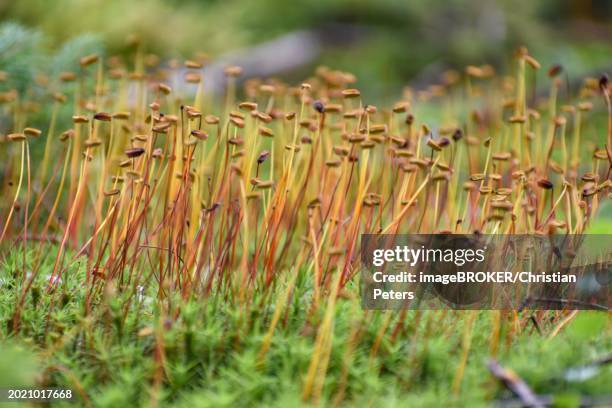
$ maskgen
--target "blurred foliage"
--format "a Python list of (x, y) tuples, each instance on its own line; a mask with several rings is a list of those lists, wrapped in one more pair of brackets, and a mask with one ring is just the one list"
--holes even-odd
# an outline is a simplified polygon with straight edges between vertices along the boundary
[[(93, 53), (100, 53), (104, 50), (100, 38), (91, 34), (83, 34), (72, 38), (54, 48), (46, 48), (43, 44), (43, 35), (39, 30), (26, 28), (13, 22), (0, 24), (0, 69), (8, 74), (6, 81), (0, 82), (0, 90), (17, 89), (20, 94), (37, 90), (36, 86), (50, 79), (56, 81), (61, 71), (77, 71), (79, 58), (85, 55)], [(51, 77), (44, 78), (39, 76), (43, 72)]]
[(3, 350), (0, 354), (0, 387), (31, 387), (35, 385), (36, 376), (39, 374), (38, 362), (30, 347), (26, 347), (9, 342), (0, 340), (0, 350)]
[[(140, 39), (147, 50), (165, 56), (189, 56), (200, 50), (215, 56), (269, 40), (295, 30), (310, 29), (323, 33), (324, 52), (313, 65), (321, 63), (353, 71), (363, 83), (373, 89), (377, 96), (394, 91), (396, 86), (414, 78), (426, 80), (436, 79), (440, 72), (447, 67), (462, 67), (467, 64), (492, 63), (499, 66), (504, 64), (507, 50), (526, 43), (535, 55), (545, 63), (562, 62), (570, 73), (579, 74), (609, 65), (612, 6), (609, 1), (587, 2), (576, 0), (548, 0), (535, 2), (527, 0), (431, 0), (423, 3), (397, 0), (298, 0), (294, 1), (276, 0), (207, 0), (203, 1), (147, 0), (132, 2), (121, 0), (22, 0), (17, 2), (0, 2), (0, 20), (13, 20), (44, 32), (45, 47), (56, 48), (66, 41), (84, 33), (97, 33), (112, 53), (127, 53), (135, 38)], [(343, 36), (335, 31), (348, 28), (357, 29), (358, 36), (337, 44), (337, 39)], [(307, 73), (313, 67), (305, 67)]]
[(0, 25), (0, 66), (14, 82), (10, 84), (22, 92), (33, 82), (36, 67), (40, 66), (40, 54), (39, 49), (41, 36), (39, 32), (27, 29), (17, 24), (11, 23)]

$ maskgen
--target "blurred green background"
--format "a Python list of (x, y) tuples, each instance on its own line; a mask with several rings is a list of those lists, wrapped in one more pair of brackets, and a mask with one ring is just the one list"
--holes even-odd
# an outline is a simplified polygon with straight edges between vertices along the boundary
[[(271, 42), (272, 56), (268, 61), (255, 61), (256, 65), (271, 68), (265, 72), (296, 81), (307, 75), (320, 63), (355, 73), (362, 88), (373, 98), (390, 97), (400, 93), (399, 87), (408, 83), (423, 84), (433, 82), (448, 67), (460, 68), (468, 64), (490, 63), (498, 67), (506, 65), (514, 48), (524, 44), (543, 64), (562, 63), (570, 77), (602, 73), (612, 65), (612, 0), (439, 0), (417, 1), (393, 0), (257, 0), (137, 0), (0, 0), (0, 21), (5, 23), (0, 38), (0, 69), (15, 41), (21, 41), (21, 47), (39, 48), (51, 56), (63, 52), (55, 61), (59, 66), (63, 56), (103, 48), (110, 55), (128, 53), (135, 34), (141, 41), (145, 50), (166, 57), (188, 58), (202, 51), (214, 58), (249, 54), (251, 47), (285, 38), (285, 43)], [(52, 58), (37, 63), (54, 65)], [(6, 30), (8, 21), (19, 24)]]

